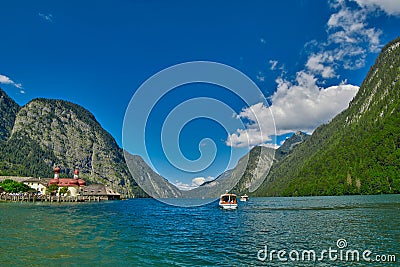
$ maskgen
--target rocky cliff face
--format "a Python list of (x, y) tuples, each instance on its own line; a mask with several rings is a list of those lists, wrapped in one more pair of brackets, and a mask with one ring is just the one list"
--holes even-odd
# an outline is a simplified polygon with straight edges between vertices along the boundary
[(125, 151), (125, 157), (128, 165), (131, 172), (135, 177), (136, 181), (145, 192), (151, 196), (155, 198), (175, 198), (182, 197), (182, 192), (176, 187), (167, 180), (153, 171), (145, 162), (141, 157), (136, 155), (132, 155)]
[(38, 99), (33, 100), (21, 108), (0, 89), (0, 175), (22, 175), (48, 177), (53, 177), (52, 169), (54, 165), (60, 166), (64, 176), (72, 176), (73, 168), (79, 168), (82, 177), (88, 181), (109, 185), (124, 196), (130, 197), (137, 194), (145, 196), (143, 192), (137, 185), (126, 165), (122, 149), (118, 147), (112, 136), (102, 128), (90, 112), (78, 105), (65, 101), (58, 100)]
[(26, 137), (38, 143), (42, 149), (52, 151), (56, 158), (56, 163), (51, 159), (44, 158), (43, 160), (49, 165), (59, 165), (66, 175), (71, 176), (74, 168), (79, 168), (82, 177), (94, 182), (109, 185), (114, 189), (123, 194), (129, 196), (133, 195), (132, 188), (136, 185), (126, 167), (122, 152), (111, 135), (102, 128), (91, 113), (80, 106), (66, 101), (42, 99), (35, 99), (20, 109), (16, 116), (15, 123), (12, 132), (12, 136), (15, 135)]
[[(261, 184), (268, 173), (270, 169), (273, 164), (276, 151), (271, 148), (259, 146), (254, 148), (249, 152), (249, 156), (248, 161), (246, 166), (242, 166), (246, 169), (245, 170), (242, 176), (232, 191), (240, 194), (247, 193), (251, 193), (255, 191)], [(242, 161), (239, 161), (238, 165), (235, 169), (239, 168)]]
[(12, 99), (0, 88), (0, 140), (6, 140), (10, 137), (14, 124), (16, 115), (19, 109), (19, 105)]
[[(254, 192), (262, 183), (272, 167), (294, 151), (297, 145), (299, 145), (309, 138), (309, 135), (299, 131), (285, 141), (284, 144), (275, 150), (267, 147), (255, 147), (246, 155), (241, 159), (239, 161), (236, 167), (232, 170), (226, 171), (213, 181), (206, 183), (200, 187), (208, 188), (208, 192), (214, 190), (212, 196), (215, 197), (219, 193), (224, 192), (225, 189), (232, 188), (232, 192), (239, 194), (248, 194)], [(218, 193), (214, 188), (219, 190)], [(193, 191), (199, 190), (198, 188)]]
[(221, 174), (215, 180), (204, 183), (199, 187), (191, 190), (191, 196), (214, 198), (218, 197), (227, 190), (231, 189), (232, 193), (242, 194), (255, 191), (261, 184), (266, 176), (273, 163), (275, 150), (271, 148), (258, 146), (260, 147), (254, 147), (252, 150), (239, 160), (236, 167)]
[(294, 150), (297, 145), (299, 145), (305, 141), (310, 137), (309, 135), (300, 131), (297, 131), (297, 132), (287, 139), (285, 141), (276, 151), (275, 155), (275, 159), (276, 161), (280, 161), (281, 160), (287, 156)]

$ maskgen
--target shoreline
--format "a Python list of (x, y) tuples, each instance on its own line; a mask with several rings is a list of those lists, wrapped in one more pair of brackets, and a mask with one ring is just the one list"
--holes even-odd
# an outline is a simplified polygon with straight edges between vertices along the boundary
[(75, 196), (77, 197), (71, 196), (56, 196), (44, 195), (40, 196), (34, 195), (23, 195), (15, 194), (17, 195), (7, 194), (0, 194), (0, 202), (34, 202), (32, 203), (39, 202), (93, 202), (108, 201), (108, 199), (103, 198), (99, 196)]

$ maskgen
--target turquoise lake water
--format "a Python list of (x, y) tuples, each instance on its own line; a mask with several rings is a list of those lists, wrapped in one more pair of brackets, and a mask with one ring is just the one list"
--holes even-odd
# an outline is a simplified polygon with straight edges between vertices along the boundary
[[(252, 198), (247, 202), (240, 202), (238, 211), (226, 211), (219, 209), (216, 202), (201, 207), (185, 208), (169, 206), (152, 199), (135, 199), (123, 201), (92, 203), (57, 204), (27, 203), (0, 203), (0, 266), (215, 266), (400, 266), (400, 195), (382, 195), (378, 196), (307, 197), (291, 198)], [(344, 256), (340, 259), (340, 253), (345, 254), (347, 250), (358, 250), (361, 259), (348, 261)], [(315, 261), (301, 258), (304, 250), (314, 250), (317, 256)], [(387, 260), (394, 255), (397, 262), (376, 262), (376, 255)], [(337, 249), (336, 255), (333, 251), (331, 260), (326, 253), (321, 260), (322, 250)], [(287, 252), (279, 259), (276, 253), (269, 258), (272, 250)], [(366, 250), (371, 251), (365, 258), (375, 262), (365, 261), (360, 255)]]

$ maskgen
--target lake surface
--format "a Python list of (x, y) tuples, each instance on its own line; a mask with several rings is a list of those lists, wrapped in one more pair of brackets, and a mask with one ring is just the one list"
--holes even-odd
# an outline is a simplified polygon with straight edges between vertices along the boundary
[[(169, 206), (152, 199), (135, 199), (123, 201), (92, 203), (34, 203), (0, 203), (0, 266), (201, 266), (400, 266), (400, 195), (381, 195), (377, 196), (307, 197), (291, 198), (252, 198), (247, 202), (240, 202), (238, 211), (226, 211), (219, 209), (216, 202), (201, 207), (187, 208)], [(397, 262), (366, 262), (361, 255), (366, 249), (372, 252), (365, 259), (375, 260), (376, 255), (388, 260), (395, 254)], [(359, 250), (360, 260), (345, 261), (345, 256), (340, 261), (340, 253), (345, 255), (347, 250)], [(308, 260), (306, 250), (314, 250), (317, 256), (316, 261)], [(330, 259), (326, 253), (321, 260), (322, 250), (337, 250), (336, 255), (333, 251)], [(272, 250), (285, 251), (279, 259), (277, 254), (272, 253), (272, 261), (270, 255)]]

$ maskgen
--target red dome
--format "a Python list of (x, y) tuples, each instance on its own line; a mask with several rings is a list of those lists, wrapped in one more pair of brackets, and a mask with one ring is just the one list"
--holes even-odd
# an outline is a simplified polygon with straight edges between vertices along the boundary
[(54, 168), (54, 171), (57, 173), (59, 173), (61, 169), (60, 170), (60, 166), (59, 168), (58, 166)]
[(79, 169), (75, 169), (74, 172), (75, 175), (79, 175)]

